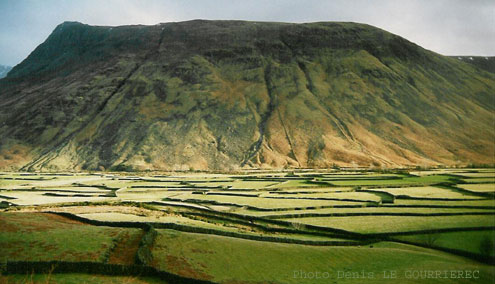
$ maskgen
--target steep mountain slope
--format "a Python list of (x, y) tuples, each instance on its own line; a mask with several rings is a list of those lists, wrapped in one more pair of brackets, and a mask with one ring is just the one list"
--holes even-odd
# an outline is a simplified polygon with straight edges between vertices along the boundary
[(0, 65), (0, 79), (6, 77), (8, 73), (12, 68), (13, 67), (8, 66)]
[(495, 73), (495, 57), (477, 56), (449, 56), (451, 57), (473, 65), (479, 68), (489, 72)]
[(432, 53), (400, 37), (367, 25), (351, 23), (316, 23), (302, 24), (196, 20), (150, 26), (100, 27), (68, 22), (59, 25), (44, 43), (0, 81), (0, 167), (5, 169), (48, 170), (113, 169), (235, 169), (243, 166), (264, 167), (327, 167), (337, 165), (387, 166), (481, 163), (494, 163), (495, 75), (454, 59)]

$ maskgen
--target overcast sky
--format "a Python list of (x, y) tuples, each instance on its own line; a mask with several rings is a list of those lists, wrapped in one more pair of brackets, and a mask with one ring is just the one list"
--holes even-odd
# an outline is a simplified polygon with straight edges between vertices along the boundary
[(163, 22), (182, 21), (194, 19), (232, 19), (264, 21), (303, 22), (326, 21), (350, 21), (370, 24), (402, 36), (426, 48), (444, 55), (478, 55), (491, 56), (495, 55), (495, 0), (300, 0), (178, 0), (174, 1), (160, 0), (0, 0), (0, 64), (13, 66), (25, 59), (36, 46), (43, 42), (57, 25), (65, 21), (76, 21), (93, 25), (102, 25), (155, 24)]

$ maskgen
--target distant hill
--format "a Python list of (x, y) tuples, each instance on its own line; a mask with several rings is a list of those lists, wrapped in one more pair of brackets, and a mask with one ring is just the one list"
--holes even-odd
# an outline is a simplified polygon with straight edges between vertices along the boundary
[(455, 58), (462, 61), (473, 65), (479, 68), (489, 72), (495, 73), (495, 57), (477, 56), (450, 56), (451, 58)]
[(150, 26), (127, 26), (115, 27), (91, 26), (75, 22), (63, 23), (0, 83), (0, 168), (34, 170), (154, 170), (194, 169), (199, 170), (230, 170), (242, 167), (263, 167), (267, 168), (353, 166), (393, 167), (411, 165), (494, 163), (495, 75), (458, 59), (436, 54), (389, 32), (365, 24), (328, 22), (300, 24), (234, 21), (212, 21), (196, 20)]
[(13, 68), (9, 66), (0, 65), (0, 79), (6, 77), (8, 72)]

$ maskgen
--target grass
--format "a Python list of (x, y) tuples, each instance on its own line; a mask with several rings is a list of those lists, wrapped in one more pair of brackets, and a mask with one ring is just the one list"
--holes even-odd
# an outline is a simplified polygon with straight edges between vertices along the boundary
[(440, 169), (426, 170), (414, 171), (408, 172), (411, 174), (421, 176), (430, 175), (447, 174), (451, 174), (474, 173), (495, 173), (494, 169), (492, 168), (458, 168), (460, 169), (452, 168), (450, 169), (448, 168), (444, 169)]
[(250, 206), (270, 209), (283, 208), (305, 207), (318, 206), (347, 205), (366, 204), (364, 203), (356, 202), (325, 200), (290, 199), (255, 198), (251, 197), (227, 196), (193, 194), (187, 193), (172, 197), (186, 201), (193, 199), (204, 201), (213, 201), (223, 203), (230, 203), (237, 204), (241, 206)]
[(481, 200), (477, 200), (455, 201), (431, 200), (425, 200), (403, 199), (396, 199), (391, 206), (398, 205), (421, 206), (437, 206), (435, 205), (444, 206), (486, 206), (495, 207), (495, 200), (491, 199)]
[(3, 189), (7, 189), (14, 188), (22, 186), (28, 186), (32, 187), (32, 182), (24, 180), (6, 180), (0, 179), (0, 188)]
[(267, 197), (290, 198), (302, 198), (300, 199), (307, 198), (328, 198), (344, 200), (370, 201), (373, 202), (380, 202), (381, 198), (377, 195), (372, 193), (362, 192), (338, 192), (334, 193), (316, 193), (308, 194), (300, 193), (293, 195), (273, 193), (260, 195), (263, 197)]
[(317, 217), (297, 218), (281, 219), (287, 221), (318, 226), (335, 228), (362, 233), (378, 233), (401, 232), (430, 229), (471, 227), (488, 226), (495, 226), (495, 219), (493, 215), (473, 216), (468, 215), (466, 216), (433, 216), (429, 217), (421, 216), (370, 216), (348, 217)]
[(372, 177), (370, 178), (385, 177), (403, 177), (403, 175), (399, 174), (395, 174), (391, 173), (383, 174), (373, 172), (369, 172), (367, 173), (354, 173), (356, 174), (340, 173), (324, 174), (321, 176), (325, 179), (347, 178), (365, 178)]
[(459, 187), (465, 189), (469, 191), (478, 192), (495, 192), (495, 184), (493, 183), (489, 183), (485, 184), (462, 184), (456, 185)]
[(31, 213), (0, 213), (0, 221), (2, 230), (0, 232), (0, 247), (2, 247), (2, 253), (0, 256), (3, 261), (10, 260), (31, 260), (35, 261), (52, 260), (77, 261), (100, 261), (107, 250), (111, 247), (113, 239), (121, 232), (128, 229), (121, 228), (99, 227), (85, 225), (53, 214)]
[(372, 188), (366, 189), (372, 191), (380, 191), (389, 193), (395, 196), (406, 196), (416, 198), (431, 198), (454, 199), (480, 199), (480, 197), (463, 194), (449, 189), (442, 188), (430, 186), (424, 187), (415, 187), (393, 188), (382, 188), (374, 189)]
[[(249, 180), (243, 180), (242, 176), (214, 175), (199, 173), (158, 177), (140, 177), (157, 181), (116, 180), (109, 176), (84, 175), (64, 176), (46, 176), (47, 180), (12, 180), (0, 179), (1, 188), (14, 188), (23, 190), (1, 190), (0, 195), (16, 197), (8, 201), (16, 204), (35, 205), (10, 208), (8, 212), (0, 213), (0, 262), (7, 260), (81, 260), (102, 261), (106, 259), (111, 248), (116, 248), (109, 259), (120, 262), (118, 256), (129, 250), (123, 261), (130, 265), (134, 258), (131, 248), (135, 249), (142, 234), (141, 230), (87, 225), (51, 214), (35, 213), (15, 213), (16, 208), (22, 211), (47, 210), (69, 212), (94, 220), (174, 223), (199, 228), (233, 232), (247, 236), (262, 236), (314, 241), (340, 241), (344, 240), (327, 236), (306, 234), (308, 229), (296, 224), (309, 224), (364, 233), (404, 232), (437, 228), (495, 226), (495, 215), (418, 216), (288, 217), (295, 214), (376, 213), (398, 214), (409, 213), (495, 213), (495, 200), (430, 200), (396, 199), (379, 207), (365, 207), (376, 203), (369, 203), (362, 200), (381, 201), (379, 194), (357, 191), (357, 187), (373, 191), (384, 191), (396, 196), (405, 195), (415, 198), (467, 199), (478, 198), (453, 190), (433, 186), (438, 183), (448, 182), (466, 190), (485, 192), (494, 191), (492, 177), (479, 177), (454, 178), (448, 174), (468, 173), (494, 174), (488, 171), (450, 169), (419, 172), (417, 178), (399, 173), (359, 172), (319, 172), (323, 177), (316, 178), (332, 184), (326, 187), (306, 182), (305, 178), (275, 181), (263, 180), (272, 176), (283, 177), (286, 173), (273, 172), (249, 173)], [(327, 271), (333, 277), (320, 283), (381, 283), (389, 281), (378, 275), (385, 270), (396, 270), (401, 276), (408, 269), (460, 270), (481, 269), (483, 278), (471, 281), (464, 279), (466, 283), (491, 283), (495, 276), (493, 268), (454, 255), (414, 246), (388, 242), (376, 243), (372, 245), (340, 247), (299, 245), (273, 242), (255, 241), (208, 234), (187, 233), (173, 230), (158, 229), (158, 237), (153, 248), (153, 265), (157, 268), (184, 276), (224, 283), (318, 283), (316, 279), (294, 278), (294, 272)], [(492, 232), (456, 232), (437, 234), (436, 245), (477, 253), (482, 239), (495, 237)], [(71, 283), (87, 282), (92, 283), (152, 283), (157, 279), (133, 277), (114, 277), (78, 274), (52, 274), (52, 282)], [(300, 234), (273, 232), (264, 232), (254, 224), (276, 228), (288, 227), (260, 220), (242, 222), (214, 217), (215, 211), (226, 211), (238, 214), (270, 218), (296, 223), (295, 228), (302, 230)], [(115, 197), (59, 197), (42, 195), (49, 192), (67, 194), (98, 192), (103, 194), (111, 191), (91, 187), (98, 184), (118, 189)], [(377, 273), (375, 279), (338, 279), (338, 272), (363, 270)], [(190, 191), (167, 190), (167, 187), (191, 187), (191, 183), (195, 187), (212, 187), (201, 190), (208, 194), (194, 194)], [(209, 217), (197, 215), (195, 209), (174, 206), (186, 203), (212, 211)], [(30, 275), (8, 275), (0, 279), (15, 282), (26, 281)], [(424, 242), (427, 237), (423, 235), (414, 235), (400, 238), (414, 242)], [(173, 200), (169, 206), (142, 204), (141, 202), (168, 200)], [(426, 283), (454, 283), (448, 279), (421, 279)], [(69, 204), (86, 200), (91, 203), (75, 206), (63, 206), (54, 203)], [(35, 275), (32, 280), (44, 283), (48, 275)], [(356, 208), (316, 208), (322, 206), (360, 206)], [(417, 283), (419, 279), (407, 279), (403, 277), (399, 283)], [(142, 206), (122, 205), (119, 201), (133, 201)], [(347, 199), (357, 201), (319, 200), (313, 198)], [(244, 194), (252, 196), (216, 195), (211, 193)], [(470, 206), (488, 206), (492, 209), (468, 208)], [(428, 206), (452, 206), (452, 208), (428, 208)], [(272, 211), (255, 211), (249, 207), (258, 208)], [(10, 173), (2, 177), (21, 176)], [(397, 179), (385, 179), (390, 176), (401, 177)], [(41, 176), (22, 176), (33, 179)], [(73, 183), (85, 184), (77, 188)], [(454, 184), (462, 180), (469, 183)], [(28, 191), (33, 187), (41, 191)], [(109, 202), (97, 204), (92, 201)], [(405, 205), (422, 207), (400, 207)], [(453, 208), (460, 205), (467, 208)]]
[(34, 180), (34, 177), (25, 177), (32, 180), (4, 180), (0, 179), (0, 188), (17, 188), (48, 187), (72, 186), (73, 183), (78, 183), (91, 184), (96, 181), (101, 183), (109, 179), (98, 176), (83, 175), (65, 176), (55, 176), (51, 176), (43, 177), (43, 180)]
[(144, 222), (173, 223), (195, 227), (215, 229), (219, 230), (234, 231), (240, 231), (236, 228), (230, 228), (217, 225), (210, 223), (188, 218), (178, 215), (166, 215), (164, 214), (160, 215), (156, 214), (148, 216), (143, 216), (127, 213), (128, 214), (113, 212), (108, 213), (95, 213), (79, 214), (79, 216), (89, 219), (102, 221), (115, 222)]
[(321, 186), (322, 185), (311, 183), (310, 183), (306, 180), (303, 179), (299, 180), (290, 180), (284, 181), (278, 184), (268, 187), (271, 189), (279, 189), (298, 188), (308, 188)]
[(117, 188), (125, 187), (129, 188), (134, 187), (157, 187), (162, 188), (173, 187), (171, 188), (180, 187), (190, 187), (189, 185), (183, 184), (179, 182), (160, 182), (138, 181), (129, 181), (125, 182), (119, 181), (114, 181), (110, 182), (104, 183), (110, 187), (119, 187)]
[(206, 183), (197, 183), (191, 182), (191, 185), (192, 184), (199, 187), (204, 186), (213, 187), (215, 186), (230, 187), (234, 189), (251, 189), (255, 190), (258, 189), (262, 189), (273, 185), (278, 184), (278, 182), (268, 181), (248, 181), (238, 180), (234, 180), (230, 182), (217, 182), (213, 181)]
[(124, 201), (148, 202), (159, 200), (164, 198), (180, 196), (184, 194), (188, 194), (190, 192), (183, 192), (171, 191), (151, 189), (132, 189), (130, 190), (120, 190), (116, 192), (117, 198)]
[(65, 203), (72, 202), (95, 201), (93, 202), (109, 200), (109, 197), (86, 197), (76, 197), (56, 196), (52, 196), (44, 195), (44, 192), (15, 191), (0, 191), (0, 195), (16, 198), (8, 201), (18, 205), (39, 205), (48, 204)]
[(110, 190), (98, 188), (99, 187), (76, 186), (70, 187), (72, 186), (62, 186), (60, 187), (48, 187), (42, 188), (44, 187), (35, 188), (36, 190), (51, 191), (57, 191), (64, 192), (62, 191), (75, 192), (82, 192), (82, 193), (86, 192), (90, 192), (107, 193), (111, 192)]
[(460, 176), (472, 178), (494, 178), (495, 176), (495, 172), (457, 172), (453, 174)]
[[(99, 185), (106, 186), (112, 188), (120, 188), (127, 187), (133, 185), (140, 184), (144, 184), (144, 182), (138, 181), (117, 180), (109, 179), (99, 179), (95, 180), (87, 181), (83, 182), (84, 185), (91, 186)], [(158, 185), (158, 184), (159, 183), (155, 184)]]
[(271, 216), (291, 214), (321, 214), (344, 213), (418, 213), (422, 214), (441, 213), (458, 213), (463, 212), (467, 213), (480, 212), (493, 212), (495, 216), (495, 210), (475, 209), (453, 208), (418, 208), (386, 207), (362, 207), (358, 208), (329, 208), (306, 210), (273, 211), (269, 212), (262, 212), (254, 211), (246, 209), (241, 209), (235, 210), (236, 213), (257, 216)]
[(143, 222), (171, 223), (183, 225), (191, 227), (210, 229), (222, 231), (240, 233), (246, 235), (267, 236), (300, 240), (325, 241), (343, 241), (343, 239), (320, 236), (300, 234), (280, 233), (265, 232), (252, 227), (218, 219), (200, 217), (190, 218), (179, 215), (173, 215), (162, 212), (154, 211), (148, 211), (148, 216), (129, 213), (107, 212), (78, 214), (79, 216), (93, 220), (115, 222)]
[[(466, 259), (427, 249), (393, 243), (382, 243), (376, 244), (371, 248), (367, 246), (359, 247), (317, 247), (298, 245), (260, 242), (217, 236), (210, 236), (166, 230), (158, 230), (159, 234), (153, 247), (154, 265), (158, 268), (185, 276), (225, 283), (329, 283), (329, 279), (310, 279), (294, 276), (294, 272), (329, 272), (333, 281), (337, 280), (338, 271), (367, 271), (376, 273), (376, 279), (356, 279), (338, 280), (347, 283), (397, 283), (397, 280), (390, 282), (383, 278), (383, 270), (397, 270), (401, 278), (399, 283), (414, 283), (418, 281), (403, 279), (405, 270), (416, 269), (448, 270), (457, 269), (479, 269), (483, 279), (477, 279), (477, 283), (489, 283), (494, 276), (493, 268)], [(450, 280), (441, 279), (425, 280), (424, 283), (450, 283)]]
[[(432, 238), (427, 235), (423, 234), (396, 237), (399, 238), (397, 239), (428, 245), (429, 242), (436, 246), (460, 250), (478, 254), (481, 254), (480, 248), (483, 240), (488, 239), (495, 240), (495, 231), (472, 231), (468, 232), (456, 232), (442, 233), (434, 234), (434, 237)], [(495, 256), (495, 251), (491, 250), (490, 256)]]
[(495, 183), (495, 177), (490, 177), (488, 178), (475, 178), (463, 179), (464, 182), (469, 183)]
[(296, 189), (288, 188), (290, 189), (285, 188), (282, 190), (273, 191), (271, 192), (278, 193), (282, 192), (285, 193), (290, 193), (294, 194), (311, 192), (312, 193), (319, 193), (317, 192), (326, 193), (342, 191), (354, 191), (353, 187), (313, 187), (311, 188), (294, 188)]
[(447, 182), (452, 178), (444, 175), (430, 175), (432, 176), (412, 177), (405, 177), (401, 179), (379, 180), (356, 180), (334, 181), (329, 182), (334, 185), (341, 186), (382, 186), (405, 185), (426, 185)]
[(121, 276), (115, 276), (99, 275), (75, 273), (61, 273), (59, 274), (31, 274), (23, 275), (15, 274), (0, 276), (0, 283), (21, 283), (25, 284), (36, 283), (53, 283), (76, 284), (84, 283), (99, 284), (120, 284), (124, 283), (129, 284), (149, 284), (168, 283), (163, 280), (157, 278), (147, 277)]

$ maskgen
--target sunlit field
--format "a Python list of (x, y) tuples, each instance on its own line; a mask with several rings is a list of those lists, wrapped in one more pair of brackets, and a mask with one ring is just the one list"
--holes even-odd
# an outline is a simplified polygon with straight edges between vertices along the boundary
[[(293, 171), (289, 172), (241, 172), (234, 174), (211, 174), (192, 172), (166, 173), (68, 173), (0, 173), (0, 255), (2, 283), (81, 283), (202, 283), (363, 283), (362, 271), (367, 273), (366, 283), (418, 283), (411, 271), (476, 271), (476, 277), (462, 278), (459, 283), (493, 283), (495, 276), (494, 262), (495, 204), (494, 169), (443, 169), (423, 171), (389, 171), (385, 173), (366, 170)], [(425, 278), (422, 283), (454, 283), (450, 278)], [(397, 279), (385, 278), (386, 272), (395, 271)], [(311, 273), (321, 272), (319, 279)]]

